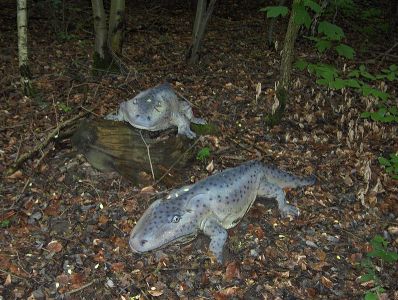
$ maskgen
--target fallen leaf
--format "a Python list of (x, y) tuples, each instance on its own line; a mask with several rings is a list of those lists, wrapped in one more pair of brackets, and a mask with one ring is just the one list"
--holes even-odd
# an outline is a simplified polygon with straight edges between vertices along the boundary
[(260, 227), (262, 226), (257, 226), (254, 230), (254, 232), (258, 239), (260, 239), (260, 240), (264, 238), (265, 236), (264, 230)]
[(307, 288), (307, 290), (306, 290), (309, 297), (314, 298), (315, 298), (316, 294), (316, 290), (313, 288)]
[(157, 290), (156, 288), (152, 287), (148, 292), (151, 296), (155, 297), (159, 297), (159, 296), (163, 295), (164, 291), (162, 290)]
[(94, 257), (94, 259), (93, 257), (94, 261), (99, 262), (105, 262), (104, 253), (105, 252), (101, 249)]
[(212, 173), (214, 169), (214, 164), (213, 160), (206, 166), (206, 170), (210, 173)]
[(99, 224), (103, 224), (102, 225), (107, 223), (109, 219), (108, 218), (108, 217), (104, 215), (100, 215), (98, 220)]
[(321, 279), (322, 284), (327, 288), (329, 289), (332, 288), (333, 284), (333, 282), (329, 279), (324, 276), (322, 276)]
[(123, 262), (116, 262), (118, 263), (113, 263), (111, 266), (111, 270), (115, 272), (120, 272), (124, 271), (125, 265)]
[(8, 274), (4, 283), (5, 286), (7, 286), (11, 284), (12, 282), (11, 274)]
[(320, 261), (324, 261), (326, 258), (326, 253), (323, 251), (319, 249), (318, 248), (315, 252), (317, 257)]
[(239, 287), (233, 286), (231, 287), (229, 287), (222, 290), (214, 293), (213, 295), (215, 300), (227, 300), (231, 298), (233, 296), (237, 294), (238, 288)]
[(53, 252), (57, 253), (61, 251), (63, 247), (61, 243), (60, 243), (56, 240), (54, 240), (49, 243), (48, 242), (47, 249), (47, 250)]
[(84, 281), (86, 277), (84, 274), (85, 273), (74, 273), (69, 276), (70, 278), (70, 282), (73, 284), (78, 285), (82, 285), (82, 284)]
[(61, 274), (56, 277), (56, 282), (58, 283), (62, 286), (64, 286), (68, 284), (69, 282), (69, 276), (65, 274)]
[(22, 171), (18, 170), (17, 171), (10, 175), (5, 178), (12, 179), (19, 179), (23, 177), (23, 175)]
[(242, 279), (241, 278), (241, 276), (239, 266), (236, 262), (232, 262), (228, 264), (226, 268), (225, 277), (226, 280), (231, 280), (234, 278)]
[(155, 193), (155, 190), (153, 186), (148, 186), (143, 188), (142, 188), (140, 192), (143, 193), (148, 193), (152, 194)]

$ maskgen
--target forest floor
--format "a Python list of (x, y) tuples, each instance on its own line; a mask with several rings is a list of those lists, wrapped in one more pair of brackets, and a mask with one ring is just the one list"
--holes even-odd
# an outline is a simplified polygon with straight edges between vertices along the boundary
[[(193, 67), (186, 65), (184, 58), (190, 41), (194, 12), (182, 0), (178, 9), (152, 4), (127, 8), (127, 33), (122, 57), (131, 72), (128, 76), (105, 75), (100, 78), (91, 75), (93, 41), (90, 6), (68, 11), (64, 20), (37, 1), (30, 11), (29, 34), (30, 61), (35, 85), (40, 93), (35, 99), (25, 97), (20, 93), (14, 1), (0, 11), (3, 25), (0, 40), (0, 91), (2, 99), (0, 113), (0, 170), (3, 174), (0, 185), (0, 299), (42, 299), (47, 298), (86, 299), (358, 299), (378, 283), (385, 288), (382, 299), (398, 299), (398, 266), (383, 264), (377, 259), (372, 260), (380, 281), (362, 282), (359, 277), (367, 272), (360, 264), (371, 249), (370, 241), (378, 234), (389, 242), (388, 249), (396, 252), (398, 247), (398, 184), (380, 165), (377, 158), (398, 151), (397, 124), (374, 122), (360, 117), (361, 112), (374, 108), (374, 99), (351, 90), (333, 91), (318, 85), (312, 75), (298, 70), (293, 71), (289, 102), (282, 123), (268, 131), (264, 125), (264, 113), (274, 101), (274, 85), (279, 73), (280, 50), (270, 49), (266, 42), (266, 23), (257, 6), (229, 1), (218, 4), (206, 36), (200, 63)], [(212, 153), (205, 161), (193, 160), (171, 187), (161, 183), (148, 190), (149, 183), (136, 186), (116, 173), (102, 173), (93, 169), (72, 147), (68, 138), (54, 140), (13, 173), (6, 175), (5, 171), (22, 155), (41, 142), (57, 125), (84, 110), (94, 110), (91, 118), (102, 117), (117, 107), (118, 103), (166, 80), (194, 104), (196, 114), (217, 125), (222, 131), (216, 136), (204, 136), (195, 151), (208, 146)], [(239, 225), (229, 231), (224, 265), (213, 263), (209, 258), (207, 237), (201, 236), (188, 245), (175, 246), (141, 255), (132, 253), (128, 245), (128, 236), (135, 223), (160, 191), (192, 182), (229, 167), (235, 166), (251, 159), (260, 159), (300, 175), (316, 174), (318, 182), (315, 186), (287, 191), (287, 198), (300, 208), (301, 215), (295, 219), (282, 218), (274, 205), (268, 206), (258, 200)], [(380, 36), (365, 47), (366, 38), (338, 22), (347, 32), (349, 42), (358, 51), (354, 61), (344, 62), (329, 54), (328, 59), (347, 71), (365, 63), (369, 70), (376, 73), (392, 64), (391, 57), (396, 57), (397, 51), (385, 53), (394, 45), (391, 39)], [(317, 56), (309, 40), (298, 38), (296, 56), (316, 60)], [(376, 83), (396, 99), (398, 94), (397, 82)], [(281, 46), (286, 24), (286, 20), (278, 22), (276, 36)], [(262, 92), (256, 101), (256, 85), (262, 83)]]

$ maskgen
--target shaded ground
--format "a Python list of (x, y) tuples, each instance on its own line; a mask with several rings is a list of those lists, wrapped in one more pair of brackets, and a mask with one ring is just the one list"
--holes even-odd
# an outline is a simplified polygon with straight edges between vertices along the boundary
[[(142, 213), (156, 195), (142, 192), (143, 185), (136, 187), (116, 174), (103, 174), (92, 169), (71, 147), (68, 138), (53, 144), (11, 176), (3, 177), (0, 186), (2, 232), (0, 236), (0, 291), (4, 299), (35, 297), (103, 299), (155, 298), (166, 299), (249, 299), (360, 298), (369, 287), (360, 283), (359, 276), (364, 273), (357, 265), (369, 248), (369, 240), (378, 233), (390, 241), (391, 249), (397, 249), (398, 183), (383, 173), (376, 157), (398, 150), (397, 126), (370, 122), (358, 117), (373, 100), (348, 92), (331, 92), (316, 85), (310, 75), (300, 72), (293, 73), (292, 96), (284, 121), (270, 131), (265, 130), (262, 117), (266, 106), (272, 104), (274, 83), (279, 69), (279, 54), (266, 47), (265, 24), (255, 5), (249, 7), (232, 1), (218, 6), (207, 35), (201, 62), (197, 67), (187, 67), (183, 61), (189, 41), (194, 13), (183, 2), (177, 11), (158, 5), (129, 8), (124, 58), (132, 73), (127, 76), (105, 76), (100, 79), (91, 77), (90, 68), (93, 40), (89, 8), (72, 14), (72, 19), (81, 18), (71, 29), (70, 35), (56, 38), (42, 8), (35, 6), (30, 23), (30, 53), (35, 83), (43, 96), (35, 100), (22, 97), (18, 88), (18, 68), (16, 50), (15, 13), (11, 4), (3, 12), (1, 84), (2, 104), (0, 114), (0, 168), (3, 172), (14, 160), (39, 142), (61, 121), (73, 117), (83, 106), (101, 117), (115, 108), (118, 102), (160, 82), (169, 81), (195, 105), (195, 113), (217, 124), (222, 130), (222, 135), (206, 137), (197, 147), (209, 146), (213, 156), (204, 162), (194, 161), (174, 187), (208, 176), (207, 165), (212, 160), (216, 171), (257, 157), (300, 175), (315, 173), (320, 180), (317, 186), (288, 192), (288, 198), (300, 208), (301, 216), (296, 220), (281, 219), (274, 205), (258, 201), (239, 225), (230, 231), (224, 266), (212, 264), (207, 255), (208, 239), (201, 237), (186, 246), (176, 246), (143, 255), (132, 254), (127, 245), (128, 234)], [(381, 269), (380, 277), (390, 299), (397, 297), (397, 267)], [(392, 46), (381, 38), (379, 43), (358, 56), (355, 65), (369, 58), (376, 58)], [(299, 39), (297, 51), (301, 56), (310, 52), (307, 41)], [(262, 83), (264, 93), (255, 101), (256, 85)], [(396, 98), (397, 88), (388, 82), (386, 89)], [(162, 192), (167, 187), (162, 183), (154, 188)], [(381, 67), (389, 64), (388, 59), (379, 60)], [(283, 34), (282, 22), (278, 28)]]

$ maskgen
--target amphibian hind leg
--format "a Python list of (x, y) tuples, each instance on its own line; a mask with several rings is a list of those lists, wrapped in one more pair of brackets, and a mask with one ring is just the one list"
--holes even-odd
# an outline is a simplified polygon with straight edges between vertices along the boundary
[(260, 196), (276, 198), (278, 205), (278, 207), (280, 211), (282, 216), (285, 217), (289, 215), (297, 216), (299, 215), (299, 211), (297, 208), (286, 203), (285, 193), (283, 189), (277, 185), (267, 182), (261, 182), (258, 191), (258, 196)]
[(172, 124), (176, 125), (178, 129), (178, 134), (180, 135), (184, 135), (191, 139), (193, 139), (197, 136), (196, 135), (190, 128), (190, 123), (188, 119), (183, 115), (173, 115), (172, 120)]
[(210, 218), (206, 220), (202, 230), (205, 235), (209, 236), (211, 240), (210, 242), (209, 249), (215, 254), (216, 258), (219, 263), (222, 263), (223, 258), (222, 251), (223, 253), (223, 248), (226, 241), (228, 235), (226, 230), (219, 224), (217, 220), (213, 218)]
[(191, 117), (193, 118), (190, 121), (195, 124), (203, 125), (207, 124), (207, 121), (202, 118)]

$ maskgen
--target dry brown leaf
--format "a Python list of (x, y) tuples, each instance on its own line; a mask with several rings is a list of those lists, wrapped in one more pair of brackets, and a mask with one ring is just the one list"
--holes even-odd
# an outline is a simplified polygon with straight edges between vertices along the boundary
[(99, 224), (103, 224), (102, 225), (107, 223), (109, 219), (108, 218), (108, 217), (104, 215), (100, 215), (98, 220)]
[(260, 240), (264, 238), (265, 236), (264, 230), (263, 230), (261, 226), (257, 226), (254, 230), (254, 232), (258, 239), (260, 239)]
[(206, 166), (206, 170), (210, 173), (212, 173), (214, 169), (214, 164), (213, 160)]
[(147, 193), (151, 194), (155, 193), (155, 190), (153, 186), (148, 186), (143, 188), (142, 188), (140, 192), (143, 193)]
[(51, 204), (44, 210), (44, 213), (48, 216), (55, 216), (59, 215), (59, 211), (60, 207), (59, 203), (56, 202)]
[(71, 283), (77, 285), (82, 285), (86, 277), (84, 274), (85, 273), (74, 273), (69, 276), (70, 280)]
[(326, 253), (323, 251), (319, 249), (317, 249), (316, 252), (317, 257), (320, 261), (324, 261), (326, 258)]
[(0, 254), (0, 265), (3, 270), (7, 270), (11, 264), (11, 263), (8, 257), (5, 255)]
[(118, 263), (113, 263), (111, 266), (111, 270), (115, 272), (120, 272), (124, 271), (125, 265), (123, 262), (116, 262)]
[(64, 286), (68, 284), (69, 282), (69, 276), (65, 274), (61, 274), (56, 277), (56, 282), (58, 283), (62, 286)]
[(93, 257), (94, 261), (99, 262), (105, 262), (104, 253), (105, 252), (101, 249), (94, 257), (94, 259)]
[(233, 296), (237, 294), (238, 288), (239, 287), (233, 286), (231, 287), (229, 287), (222, 290), (214, 293), (213, 295), (215, 300), (227, 300), (231, 298)]
[(322, 276), (321, 279), (322, 284), (327, 288), (329, 289), (333, 287), (333, 282), (329, 279), (324, 276)]
[(157, 289), (153, 287), (154, 288), (151, 288), (148, 292), (151, 296), (155, 297), (159, 297), (159, 296), (163, 295), (164, 291), (162, 290), (157, 290)]
[(323, 267), (330, 265), (324, 261), (322, 261), (318, 263), (311, 264), (311, 268), (317, 271), (322, 271)]
[(11, 263), (9, 267), (9, 270), (11, 273), (21, 277), (25, 277), (29, 275), (18, 266)]
[(236, 263), (238, 262), (232, 262), (228, 264), (226, 268), (225, 277), (226, 280), (231, 280), (234, 278), (242, 279), (241, 278), (240, 269), (238, 264)]
[(57, 253), (61, 251), (63, 247), (61, 243), (56, 240), (54, 240), (49, 243), (48, 242), (47, 249), (47, 250), (53, 252)]
[(313, 288), (307, 288), (307, 290), (306, 290), (309, 297), (314, 298), (315, 298), (316, 294), (316, 290)]
[(11, 284), (12, 282), (11, 274), (8, 274), (5, 281), (4, 282), (4, 286), (7, 286)]
[(23, 177), (23, 175), (22, 171), (18, 170), (17, 171), (10, 175), (5, 178), (12, 179), (19, 179)]

